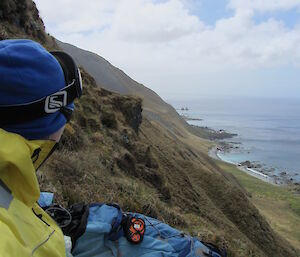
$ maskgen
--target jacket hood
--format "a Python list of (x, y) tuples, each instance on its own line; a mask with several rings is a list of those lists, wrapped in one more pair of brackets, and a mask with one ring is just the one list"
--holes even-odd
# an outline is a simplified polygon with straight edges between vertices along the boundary
[(13, 196), (23, 201), (26, 205), (31, 206), (39, 199), (40, 194), (40, 190), (36, 175), (36, 170), (46, 159), (53, 150), (56, 143), (55, 141), (45, 140), (34, 140), (30, 141), (17, 134), (11, 133), (0, 128), (0, 178), (12, 192)]

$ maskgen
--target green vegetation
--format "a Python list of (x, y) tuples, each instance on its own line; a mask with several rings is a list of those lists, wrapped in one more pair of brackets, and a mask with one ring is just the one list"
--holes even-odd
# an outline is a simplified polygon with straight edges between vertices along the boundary
[(238, 169), (234, 166), (219, 161), (218, 164), (221, 168), (234, 175), (242, 185), (251, 195), (251, 200), (255, 205), (267, 219), (270, 224), (271, 224), (272, 228), (284, 237), (300, 250), (300, 194), (295, 192), (291, 186), (279, 186), (270, 184), (248, 175)]

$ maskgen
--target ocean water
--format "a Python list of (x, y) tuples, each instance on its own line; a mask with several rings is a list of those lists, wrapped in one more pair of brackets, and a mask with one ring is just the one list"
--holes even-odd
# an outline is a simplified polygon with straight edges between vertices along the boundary
[[(291, 178), (295, 181), (300, 181), (300, 100), (280, 99), (251, 99), (234, 98), (230, 99), (200, 99), (196, 101), (169, 101), (179, 112), (193, 118), (199, 118), (203, 121), (189, 121), (190, 124), (201, 126), (207, 126), (217, 130), (223, 129), (229, 132), (237, 133), (239, 136), (226, 140), (233, 143), (238, 147), (227, 153), (221, 153), (222, 159), (232, 162), (237, 163), (247, 160), (261, 164), (269, 176), (278, 175), (283, 172), (287, 172), (287, 179)], [(181, 111), (181, 107), (188, 107), (189, 111)]]

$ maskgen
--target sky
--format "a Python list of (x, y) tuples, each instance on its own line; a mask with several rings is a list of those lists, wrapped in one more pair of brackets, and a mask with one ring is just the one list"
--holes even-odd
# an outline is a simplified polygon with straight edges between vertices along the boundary
[(165, 99), (199, 99), (205, 97), (233, 97), (288, 98), (300, 98), (300, 0), (90, 0), (86, 1), (78, 0), (35, 0), (41, 16), (49, 33), (60, 40), (97, 53), (122, 70), (134, 79), (155, 91)]

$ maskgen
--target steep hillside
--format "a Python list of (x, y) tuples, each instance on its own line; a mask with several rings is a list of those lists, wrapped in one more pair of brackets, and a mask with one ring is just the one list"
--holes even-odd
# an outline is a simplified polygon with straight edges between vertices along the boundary
[(245, 194), (231, 176), (221, 171), (208, 156), (174, 138), (173, 134), (157, 123), (152, 123), (145, 119), (141, 120), (141, 99), (123, 96), (98, 88), (94, 80), (87, 73), (83, 72), (85, 91), (81, 100), (76, 103), (77, 109), (76, 115), (68, 127), (59, 151), (55, 154), (53, 159), (39, 174), (41, 186), (45, 190), (55, 191), (57, 201), (66, 205), (79, 201), (118, 202), (123, 209), (140, 212), (156, 217), (193, 234), (212, 241), (220, 246), (228, 247), (230, 256), (296, 256), (291, 247), (273, 232), (268, 224), (253, 205), (249, 202)]
[[(84, 89), (83, 97), (75, 103), (76, 109), (73, 119), (67, 127), (59, 149), (38, 174), (42, 190), (54, 191), (57, 202), (65, 205), (80, 201), (93, 202), (117, 202), (125, 210), (137, 211), (163, 220), (192, 234), (227, 248), (230, 256), (240, 257), (249, 256), (291, 257), (300, 256), (286, 241), (273, 232), (269, 225), (247, 198), (245, 192), (233, 176), (223, 171), (201, 149), (205, 142), (191, 135), (184, 142), (158, 120), (150, 120), (142, 116), (143, 103), (141, 98), (134, 96), (122, 96), (104, 89), (89, 74), (82, 70)], [(32, 19), (42, 24), (38, 16), (38, 12), (31, 1), (6, 0), (6, 5), (1, 5), (0, 13), (8, 13), (17, 17), (27, 15), (24, 23), (15, 23), (7, 16), (1, 16), (0, 25), (5, 37), (23, 37), (36, 39), (49, 48), (57, 48), (53, 39), (42, 30), (37, 35), (34, 27), (25, 25)], [(182, 132), (176, 127), (178, 133)], [(15, 6), (11, 12), (11, 6)]]
[(185, 135), (186, 130), (190, 130), (188, 124), (179, 116), (174, 108), (162, 100), (160, 96), (150, 89), (132, 79), (121, 70), (117, 68), (100, 56), (96, 54), (66, 43), (61, 42), (57, 40), (59, 47), (73, 56), (80, 65), (91, 75), (95, 78), (97, 84), (108, 90), (125, 95), (135, 95), (141, 97), (143, 100), (144, 116), (151, 120), (157, 121), (166, 128), (178, 135)]

